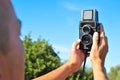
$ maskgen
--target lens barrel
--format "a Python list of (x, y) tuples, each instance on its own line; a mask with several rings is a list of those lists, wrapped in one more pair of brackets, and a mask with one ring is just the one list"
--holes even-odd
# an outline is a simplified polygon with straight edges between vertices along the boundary
[(82, 28), (82, 32), (86, 34), (90, 33), (91, 30), (91, 26), (89, 25), (84, 25)]
[(84, 44), (89, 45), (92, 43), (92, 36), (90, 34), (87, 34), (83, 35), (81, 39), (83, 41), (80, 41)]

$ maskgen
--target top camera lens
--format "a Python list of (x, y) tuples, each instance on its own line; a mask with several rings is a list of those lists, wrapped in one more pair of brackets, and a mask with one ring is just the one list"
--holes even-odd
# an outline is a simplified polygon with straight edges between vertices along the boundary
[(88, 34), (89, 32), (90, 34), (91, 29), (90, 25), (84, 25), (82, 28), (82, 30), (83, 32)]

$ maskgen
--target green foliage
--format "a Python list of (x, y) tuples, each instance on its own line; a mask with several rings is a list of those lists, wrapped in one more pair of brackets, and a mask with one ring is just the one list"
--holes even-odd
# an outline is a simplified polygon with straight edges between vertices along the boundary
[(108, 74), (109, 80), (120, 80), (120, 65), (118, 65), (116, 66), (111, 68), (109, 73)]
[[(91, 68), (87, 68), (86, 67), (85, 72), (83, 75), (83, 79), (81, 80), (93, 80), (93, 72)], [(82, 67), (79, 71), (69, 76), (66, 80), (80, 80), (80, 78), (82, 71)]]
[[(23, 41), (22, 41), (24, 46), (25, 52), (25, 80), (30, 80), (34, 78), (38, 77), (51, 71), (57, 68), (61, 65), (62, 65), (62, 64), (59, 57), (58, 56), (55, 52), (52, 47), (45, 39), (40, 39), (39, 37), (36, 41), (32, 41), (30, 34), (28, 34), (28, 35), (24, 37)], [(93, 77), (92, 69), (88, 68), (86, 68), (85, 73), (83, 79), (84, 80), (94, 80), (92, 79)], [(79, 71), (69, 76), (66, 80), (79, 80), (80, 74), (82, 70), (79, 70)]]
[(51, 45), (46, 41), (44, 40), (46, 39), (42, 39), (42, 41), (39, 37), (36, 41), (32, 41), (31, 36), (30, 38), (30, 34), (29, 34), (23, 39), (23, 43), (26, 55), (25, 53), (25, 80), (30, 80), (37, 77), (47, 73), (54, 69), (55, 69), (61, 65), (60, 59), (56, 53), (54, 51)]

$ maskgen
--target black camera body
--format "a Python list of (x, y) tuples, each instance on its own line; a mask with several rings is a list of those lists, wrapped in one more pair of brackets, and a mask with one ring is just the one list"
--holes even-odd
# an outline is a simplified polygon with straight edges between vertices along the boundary
[(92, 9), (88, 10), (83, 10), (82, 12), (81, 19), (79, 27), (79, 38), (81, 39), (80, 48), (81, 50), (85, 50), (89, 52), (91, 50), (92, 42), (93, 44), (92, 40), (94, 31), (95, 32), (99, 32), (100, 31), (99, 27), (98, 16), (98, 12), (95, 8), (94, 10)]

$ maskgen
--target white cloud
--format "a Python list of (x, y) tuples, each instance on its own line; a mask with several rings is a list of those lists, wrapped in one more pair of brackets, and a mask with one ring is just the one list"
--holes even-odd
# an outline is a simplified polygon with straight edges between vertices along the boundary
[(62, 45), (53, 45), (53, 47), (54, 47), (56, 51), (67, 53), (69, 52), (69, 48), (66, 47)]
[(62, 62), (66, 62), (64, 61), (68, 60), (69, 56), (70, 49), (67, 47), (63, 45), (53, 45), (53, 47), (55, 50), (55, 51), (59, 52), (58, 56), (60, 57)]
[(69, 10), (74, 11), (79, 11), (78, 7), (75, 5), (69, 2), (63, 2), (63, 6)]

